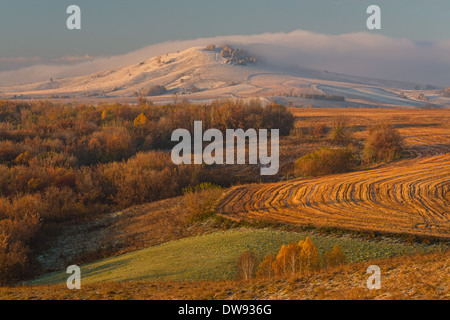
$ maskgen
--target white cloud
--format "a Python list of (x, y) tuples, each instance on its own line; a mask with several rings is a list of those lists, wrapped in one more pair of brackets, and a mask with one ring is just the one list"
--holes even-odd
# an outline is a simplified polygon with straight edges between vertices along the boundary
[(396, 80), (403, 80), (420, 83), (428, 83), (443, 86), (450, 86), (450, 39), (432, 42), (416, 42), (403, 38), (393, 38), (371, 33), (356, 33), (337, 35), (328, 35), (299, 30), (288, 33), (268, 33), (256, 35), (226, 36), (162, 43), (149, 46), (123, 55), (106, 57), (75, 57), (67, 56), (60, 59), (14, 70), (0, 72), (0, 85), (16, 83), (27, 83), (46, 80), (84, 75), (102, 70), (121, 67), (142, 61), (154, 56), (179, 50), (183, 50), (193, 46), (203, 46), (209, 43), (219, 44), (225, 42), (239, 46), (260, 57), (270, 64), (284, 66), (295, 65), (336, 72), (371, 77)]

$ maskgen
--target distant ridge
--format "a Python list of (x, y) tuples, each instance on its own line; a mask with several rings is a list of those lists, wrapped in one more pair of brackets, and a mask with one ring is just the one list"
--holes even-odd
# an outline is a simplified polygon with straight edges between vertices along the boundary
[(139, 95), (146, 96), (156, 102), (171, 102), (174, 95), (184, 96), (190, 100), (205, 102), (220, 98), (238, 98), (247, 99), (257, 97), (265, 101), (274, 100), (282, 104), (324, 107), (356, 107), (361, 106), (380, 107), (450, 107), (450, 98), (445, 97), (440, 90), (413, 83), (376, 79), (340, 74), (301, 67), (294, 67), (287, 69), (276, 67), (267, 62), (262, 62), (238, 49), (230, 48), (224, 54), (224, 48), (208, 47), (194, 47), (183, 51), (150, 58), (142, 62), (121, 68), (102, 71), (84, 76), (64, 79), (51, 79), (47, 81), (29, 84), (0, 87), (0, 98), (17, 99), (57, 99), (70, 100), (89, 99), (106, 100), (110, 99), (135, 100)]

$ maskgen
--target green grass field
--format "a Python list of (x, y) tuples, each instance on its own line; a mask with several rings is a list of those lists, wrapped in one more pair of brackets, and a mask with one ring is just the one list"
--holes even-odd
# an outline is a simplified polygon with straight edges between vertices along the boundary
[[(221, 280), (234, 278), (237, 260), (240, 254), (247, 250), (251, 250), (260, 258), (269, 253), (277, 253), (282, 244), (301, 241), (309, 234), (321, 253), (332, 248), (336, 244), (340, 245), (350, 262), (362, 261), (374, 258), (383, 258), (442, 249), (444, 246), (395, 243), (390, 241), (375, 242), (347, 237), (339, 237), (321, 236), (304, 232), (286, 232), (270, 230), (233, 230), (183, 239), (175, 241), (91, 263), (81, 267), (82, 277), (82, 283), (91, 283), (105, 281), (154, 280), (170, 280), (174, 281), (195, 280)], [(68, 276), (65, 271), (50, 274), (28, 283), (35, 285), (65, 283)]]

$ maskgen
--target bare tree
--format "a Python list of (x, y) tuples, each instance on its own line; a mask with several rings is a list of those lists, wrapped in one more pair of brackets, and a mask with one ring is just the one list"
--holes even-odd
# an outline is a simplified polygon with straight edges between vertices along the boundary
[(242, 253), (238, 261), (238, 278), (247, 281), (253, 278), (254, 277), (255, 269), (257, 264), (257, 260), (254, 254), (250, 251), (245, 251), (247, 252)]

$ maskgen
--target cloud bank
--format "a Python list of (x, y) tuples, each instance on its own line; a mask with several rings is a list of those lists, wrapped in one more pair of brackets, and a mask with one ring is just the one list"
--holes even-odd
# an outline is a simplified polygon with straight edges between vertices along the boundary
[[(381, 79), (400, 80), (424, 84), (431, 84), (444, 87), (450, 86), (450, 39), (431, 42), (418, 42), (403, 38), (395, 38), (363, 32), (338, 35), (329, 35), (300, 30), (287, 33), (267, 33), (256, 35), (226, 36), (167, 42), (148, 46), (124, 55), (112, 56), (83, 57), (67, 56), (51, 61), (44, 61), (38, 57), (30, 58), (0, 58), (0, 71), (0, 81), (0, 85), (6, 85), (47, 81), (51, 78), (55, 79), (79, 76), (103, 70), (122, 67), (143, 61), (151, 57), (196, 46), (204, 46), (209, 43), (221, 44), (225, 42), (247, 50), (270, 64), (283, 67), (298, 66)], [(13, 64), (16, 68), (11, 70)]]

